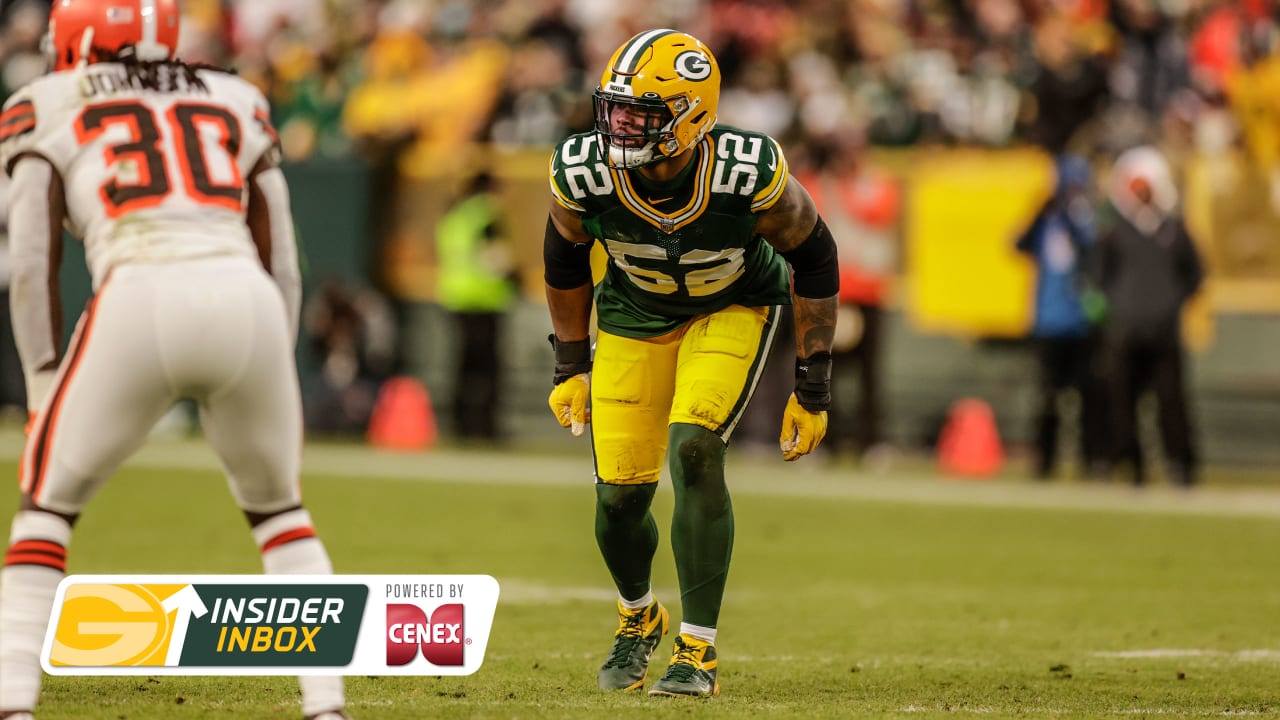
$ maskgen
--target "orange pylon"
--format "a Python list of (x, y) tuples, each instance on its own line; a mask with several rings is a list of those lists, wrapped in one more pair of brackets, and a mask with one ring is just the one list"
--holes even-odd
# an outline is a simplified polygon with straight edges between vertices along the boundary
[(424, 450), (434, 446), (437, 438), (437, 426), (429, 395), (424, 385), (413, 377), (399, 376), (387, 380), (380, 390), (372, 414), (367, 435), (368, 442), (375, 447), (399, 450)]
[(1004, 452), (995, 420), (994, 412), (987, 402), (974, 398), (964, 398), (953, 404), (938, 442), (938, 460), (940, 469), (947, 475), (968, 478), (989, 478), (1000, 472), (1004, 462)]

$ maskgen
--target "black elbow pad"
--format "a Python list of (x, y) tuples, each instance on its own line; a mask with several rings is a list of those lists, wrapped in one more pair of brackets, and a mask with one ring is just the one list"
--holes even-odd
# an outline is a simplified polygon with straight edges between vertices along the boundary
[(592, 282), (590, 260), (590, 244), (572, 242), (561, 235), (550, 218), (548, 218), (544, 240), (544, 279), (547, 285), (558, 290), (570, 290)]
[(793, 268), (794, 290), (796, 296), (817, 299), (831, 297), (839, 292), (839, 274), (837, 250), (833, 237), (823, 219), (819, 216), (811, 233), (802, 243), (792, 250), (780, 253)]

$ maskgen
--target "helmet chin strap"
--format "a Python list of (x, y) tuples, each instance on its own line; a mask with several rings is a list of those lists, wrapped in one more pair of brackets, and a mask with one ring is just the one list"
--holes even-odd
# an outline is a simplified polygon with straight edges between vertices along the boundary
[(650, 142), (639, 148), (628, 148), (615, 146), (610, 144), (608, 149), (610, 164), (617, 167), (632, 168), (638, 167), (648, 164), (654, 160), (654, 143)]
[[(688, 107), (674, 117), (664, 130), (672, 131), (673, 139), (668, 141), (660, 148), (662, 153), (668, 157), (678, 153), (681, 149), (679, 145), (680, 141), (674, 137), (674, 128), (691, 116), (702, 105), (702, 98), (699, 97), (688, 103)], [(689, 143), (690, 148), (705, 134), (705, 125), (703, 130)], [(684, 105), (684, 101), (680, 99), (679, 104)]]

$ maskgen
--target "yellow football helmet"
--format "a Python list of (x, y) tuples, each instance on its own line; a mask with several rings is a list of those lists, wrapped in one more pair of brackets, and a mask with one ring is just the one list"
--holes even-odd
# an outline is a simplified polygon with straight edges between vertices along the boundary
[(678, 155), (694, 146), (716, 124), (721, 77), (715, 58), (703, 43), (690, 35), (670, 29), (654, 29), (637, 34), (616, 50), (601, 77), (600, 84), (594, 94), (595, 124), (611, 165), (621, 167), (638, 167)]

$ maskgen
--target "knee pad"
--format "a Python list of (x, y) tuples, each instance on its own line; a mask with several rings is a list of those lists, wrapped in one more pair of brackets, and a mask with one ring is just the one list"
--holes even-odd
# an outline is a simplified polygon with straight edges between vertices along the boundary
[(682, 423), (674, 423), (670, 429), (670, 461), (673, 479), (677, 484), (694, 485), (702, 478), (722, 475), (726, 452), (726, 445), (720, 437), (704, 427)]
[(613, 518), (621, 519), (642, 517), (647, 513), (657, 488), (657, 482), (634, 485), (615, 485), (600, 483), (596, 485), (597, 505), (601, 512)]
[(67, 552), (66, 548), (70, 541), (72, 532), (71, 524), (56, 514), (38, 510), (22, 510), (15, 515), (11, 528), (10, 543), (4, 559), (4, 566), (23, 565), (43, 566), (65, 573)]

